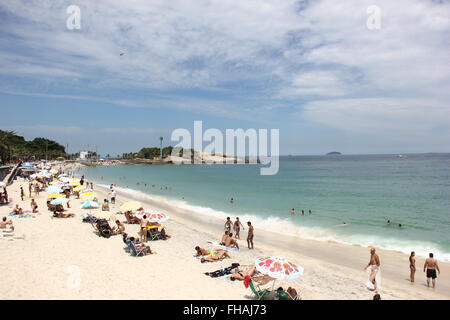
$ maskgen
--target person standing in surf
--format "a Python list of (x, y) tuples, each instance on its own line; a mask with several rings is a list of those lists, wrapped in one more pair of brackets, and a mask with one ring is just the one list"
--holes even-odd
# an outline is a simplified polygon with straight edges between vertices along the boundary
[(242, 224), (239, 219), (239, 217), (236, 217), (236, 222), (235, 220), (233, 228), (235, 233), (235, 237), (236, 239), (240, 239), (240, 228), (242, 227), (243, 230), (245, 230)]
[(292, 208), (291, 213), (291, 215), (295, 215), (296, 213), (295, 208)]

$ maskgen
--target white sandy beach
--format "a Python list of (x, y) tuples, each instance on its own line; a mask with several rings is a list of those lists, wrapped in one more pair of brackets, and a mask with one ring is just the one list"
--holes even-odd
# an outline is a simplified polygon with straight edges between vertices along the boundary
[[(77, 214), (75, 218), (65, 219), (54, 219), (46, 208), (46, 191), (36, 198), (41, 212), (34, 218), (13, 218), (16, 239), (0, 239), (1, 260), (0, 267), (2, 278), (0, 286), (0, 299), (228, 299), (251, 299), (251, 289), (246, 289), (241, 281), (230, 282), (227, 277), (211, 278), (203, 274), (238, 262), (242, 265), (252, 265), (257, 258), (273, 255), (282, 256), (306, 268), (304, 275), (293, 281), (277, 281), (275, 286), (294, 286), (304, 300), (319, 299), (372, 299), (374, 293), (366, 288), (367, 274), (363, 269), (369, 259), (369, 248), (293, 238), (267, 233), (262, 234), (255, 225), (255, 250), (248, 250), (245, 241), (247, 230), (243, 231), (239, 243), (242, 248), (241, 252), (231, 252), (232, 259), (226, 259), (220, 262), (203, 264), (194, 257), (194, 247), (198, 245), (208, 249), (213, 247), (206, 241), (220, 240), (223, 230), (223, 221), (184, 212), (169, 212), (156, 204), (145, 204), (146, 209), (158, 209), (168, 214), (172, 219), (164, 224), (172, 238), (166, 241), (148, 242), (157, 254), (136, 258), (125, 252), (121, 236), (114, 236), (109, 239), (98, 237), (91, 225), (81, 222), (81, 214), (85, 212), (80, 207), (81, 201), (72, 198), (68, 212)], [(378, 250), (382, 266), (382, 282), (380, 292), (382, 299), (450, 299), (450, 264), (440, 262), (441, 274), (437, 280), (437, 289), (426, 288), (425, 276), (422, 270), (424, 259), (417, 258), (416, 284), (409, 283), (408, 256), (398, 252)], [(8, 187), (9, 196), (25, 210), (30, 210), (30, 197), (21, 202), (19, 190), (21, 184), (27, 190), (28, 183), (19, 179)], [(119, 190), (117, 204), (111, 207), (112, 212), (118, 211), (120, 204), (128, 200)], [(138, 226), (126, 224), (126, 233), (137, 236)], [(12, 210), (7, 206), (1, 206), (0, 217), (8, 215)], [(106, 198), (106, 191), (95, 185), (100, 200)], [(80, 286), (73, 285), (78, 273)], [(125, 221), (124, 215), (118, 215), (120, 220)]]

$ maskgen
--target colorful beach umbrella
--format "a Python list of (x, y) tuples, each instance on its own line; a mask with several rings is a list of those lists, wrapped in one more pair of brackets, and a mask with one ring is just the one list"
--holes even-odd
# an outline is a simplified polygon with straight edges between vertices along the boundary
[(92, 201), (87, 201), (82, 204), (81, 208), (85, 209), (89, 209), (96, 208), (100, 207), (100, 204), (98, 202)]
[(139, 215), (143, 216), (145, 215), (150, 222), (160, 223), (165, 222), (171, 218), (163, 213), (157, 212), (152, 213), (146, 212), (140, 212)]
[(137, 210), (143, 207), (141, 203), (137, 201), (129, 201), (124, 203), (120, 206), (120, 210), (125, 211), (132, 211)]
[(58, 193), (52, 193), (50, 194), (46, 197), (55, 199), (58, 198), (62, 198), (66, 197), (65, 195)]
[(109, 220), (113, 221), (117, 220), (115, 215), (113, 213), (106, 211), (99, 211), (91, 214), (96, 217), (96, 218)]
[(59, 205), (68, 203), (70, 200), (71, 199), (63, 198), (57, 198), (50, 202), (50, 204), (55, 205)]
[(301, 267), (281, 257), (277, 256), (268, 257), (257, 259), (255, 262), (255, 266), (258, 271), (271, 277), (277, 279), (282, 279), (291, 280), (295, 279), (304, 273), (304, 268)]
[(80, 198), (84, 200), (91, 200), (95, 198), (97, 198), (97, 194), (92, 192), (85, 192), (80, 194)]
[(57, 178), (67, 177), (67, 174), (61, 174), (57, 176), (59, 177)]
[(85, 189), (83, 186), (78, 186), (73, 189), (75, 191), (81, 191)]

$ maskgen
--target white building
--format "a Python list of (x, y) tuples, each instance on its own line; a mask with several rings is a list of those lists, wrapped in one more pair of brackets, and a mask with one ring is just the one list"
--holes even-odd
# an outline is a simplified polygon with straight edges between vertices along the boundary
[(81, 151), (80, 154), (79, 158), (82, 160), (84, 160), (88, 158), (88, 152), (86, 151)]

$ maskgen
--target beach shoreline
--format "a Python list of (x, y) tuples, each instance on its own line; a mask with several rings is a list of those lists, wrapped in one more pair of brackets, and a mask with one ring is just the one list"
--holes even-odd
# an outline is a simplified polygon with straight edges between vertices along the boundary
[[(136, 259), (123, 251), (124, 246), (120, 236), (104, 239), (94, 235), (92, 226), (81, 222), (80, 200), (71, 200), (71, 211), (77, 215), (71, 219), (52, 219), (45, 206), (46, 192), (36, 198), (41, 210), (35, 219), (13, 219), (17, 234), (25, 234), (25, 240), (0, 241), (4, 258), (0, 264), (0, 272), (6, 276), (1, 286), (0, 299), (190, 299), (194, 300), (209, 299), (250, 299), (251, 292), (243, 286), (242, 282), (231, 282), (224, 277), (215, 279), (204, 276), (204, 272), (213, 271), (237, 262), (243, 265), (252, 265), (255, 259), (272, 255), (279, 255), (289, 259), (305, 268), (305, 274), (294, 281), (277, 281), (276, 286), (293, 286), (300, 291), (303, 299), (360, 299), (364, 300), (371, 299), (374, 293), (366, 288), (367, 274), (363, 269), (369, 260), (369, 248), (303, 239), (260, 231), (255, 224), (255, 250), (248, 250), (245, 241), (247, 230), (242, 231), (239, 243), (242, 249), (239, 253), (231, 252), (232, 258), (217, 263), (203, 264), (193, 257), (195, 245), (207, 248), (212, 248), (208, 241), (218, 241), (223, 232), (223, 220), (193, 213), (169, 211), (164, 206), (139, 200), (145, 204), (146, 209), (163, 211), (172, 218), (165, 224), (172, 239), (148, 243), (157, 254)], [(382, 283), (379, 292), (383, 299), (450, 299), (450, 264), (440, 262), (441, 274), (438, 278), (436, 289), (427, 288), (422, 270), (423, 258), (417, 258), (416, 284), (409, 283), (408, 256), (399, 252), (377, 249), (382, 265)], [(21, 203), (18, 191), (20, 186), (28, 183), (20, 180), (8, 188), (11, 197), (25, 209), (29, 207), (29, 197)], [(71, 270), (81, 270), (81, 286), (77, 289), (68, 287)], [(118, 211), (119, 204), (132, 198), (118, 188), (117, 204), (111, 208), (112, 213)], [(106, 188), (94, 185), (100, 201), (104, 198), (108, 199)], [(125, 225), (129, 234), (136, 235), (139, 228), (135, 225)], [(0, 208), (1, 217), (8, 213), (11, 209), (4, 206)], [(125, 220), (124, 215), (117, 215), (121, 220)], [(141, 280), (136, 282), (137, 274)]]

